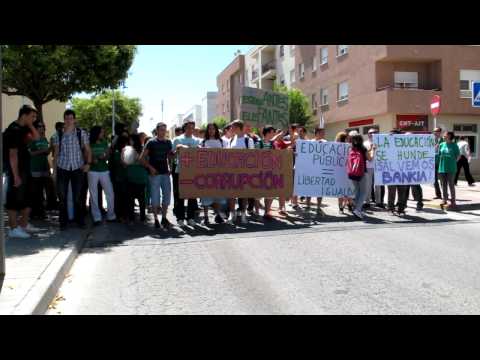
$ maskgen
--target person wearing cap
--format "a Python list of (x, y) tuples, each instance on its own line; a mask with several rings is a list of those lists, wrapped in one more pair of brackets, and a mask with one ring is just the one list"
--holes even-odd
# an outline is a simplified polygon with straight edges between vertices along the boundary
[(438, 170), (439, 168), (439, 150), (440, 144), (444, 142), (444, 140), (441, 133), (442, 133), (442, 128), (438, 127), (433, 130), (433, 132), (435, 139), (435, 178), (434, 182), (435, 194), (436, 194), (435, 199), (442, 199), (442, 195), (441, 188), (439, 182)]
[[(423, 201), (423, 192), (422, 188), (420, 184), (415, 184), (417, 185), (412, 185), (408, 186), (407, 195), (407, 200), (409, 197), (410, 189), (411, 189), (414, 201), (418, 202), (417, 203), (416, 208), (417, 212), (422, 210), (424, 206)], [(411, 135), (412, 133), (407, 131), (406, 135)]]

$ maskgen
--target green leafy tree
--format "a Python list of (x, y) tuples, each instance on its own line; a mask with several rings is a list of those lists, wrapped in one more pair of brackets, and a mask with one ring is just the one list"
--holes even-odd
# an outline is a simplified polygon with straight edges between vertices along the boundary
[(293, 88), (289, 89), (285, 86), (274, 84), (273, 91), (279, 92), (287, 95), (289, 99), (289, 124), (297, 123), (306, 127), (309, 128), (313, 127), (313, 123), (311, 106), (310, 102), (308, 98), (301, 90)]
[[(74, 98), (72, 101), (72, 108), (76, 113), (78, 123), (81, 128), (89, 129), (96, 125), (103, 126), (109, 136), (112, 134), (111, 123), (112, 125), (112, 106), (113, 94), (110, 90), (88, 98)], [(139, 118), (142, 114), (142, 106), (139, 98), (130, 98), (126, 96), (119, 91), (115, 91), (115, 122), (125, 124), (129, 129), (133, 125), (138, 124)]]
[(216, 124), (219, 128), (220, 130), (224, 128), (229, 122), (228, 119), (222, 116), (218, 116), (214, 118), (212, 122)]
[(136, 47), (128, 45), (2, 45), (3, 59), (3, 82), (1, 91), (8, 95), (19, 95), (28, 97), (34, 104), (41, 118), (43, 104), (53, 100), (66, 101), (76, 93), (97, 93), (107, 89), (114, 89), (122, 85), (127, 76), (136, 52)]

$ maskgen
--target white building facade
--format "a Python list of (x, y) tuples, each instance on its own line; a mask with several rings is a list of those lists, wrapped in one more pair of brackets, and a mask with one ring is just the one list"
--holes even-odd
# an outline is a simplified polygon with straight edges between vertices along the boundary
[(202, 125), (204, 125), (210, 123), (212, 123), (214, 118), (216, 117), (216, 113), (217, 101), (218, 92), (207, 92), (206, 96), (202, 99), (201, 109), (202, 111), (202, 117), (201, 115)]

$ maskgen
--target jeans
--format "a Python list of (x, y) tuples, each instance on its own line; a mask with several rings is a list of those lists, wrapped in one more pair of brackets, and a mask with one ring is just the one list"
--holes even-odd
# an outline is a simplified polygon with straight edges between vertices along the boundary
[(127, 183), (128, 199), (127, 207), (128, 211), (128, 217), (130, 221), (134, 221), (135, 215), (134, 209), (135, 205), (135, 199), (137, 199), (139, 203), (140, 211), (140, 218), (143, 222), (146, 218), (146, 207), (145, 194), (146, 184), (138, 184), (129, 182)]
[(435, 193), (437, 198), (442, 198), (442, 194), (440, 189), (439, 180), (438, 167), (439, 169), (439, 162), (436, 162), (435, 165), (435, 178), (434, 183)]
[[(178, 183), (179, 174), (175, 174), (173, 178), (174, 186), (174, 201), (177, 203), (176, 208), (174, 208), (174, 214), (177, 219), (177, 221), (181, 220), (185, 220), (185, 199), (180, 199), (179, 196), (179, 181)], [(195, 213), (198, 207), (197, 199), (188, 199), (187, 211), (187, 215), (186, 219), (188, 220), (195, 219)], [(152, 199), (153, 202), (153, 196)]]
[(439, 173), (440, 180), (442, 184), (443, 197), (443, 201), (446, 203), (448, 199), (448, 186), (450, 189), (450, 194), (451, 200), (453, 203), (456, 199), (455, 187), (454, 180), (455, 174), (453, 173)]
[(159, 207), (161, 203), (163, 207), (169, 207), (171, 200), (171, 184), (169, 175), (158, 175), (154, 176), (149, 176), (150, 188), (150, 193), (152, 205), (154, 207)]
[(413, 185), (409, 186), (409, 188), (407, 192), (407, 198), (408, 200), (410, 189), (411, 189), (414, 201), (418, 202), (417, 203), (417, 208), (423, 207), (423, 191), (421, 185), (417, 184), (419, 185)]
[(353, 184), (355, 189), (355, 196), (354, 200), (355, 206), (355, 210), (361, 212), (365, 201), (368, 196), (369, 193), (368, 184), (369, 181), (365, 173), (365, 175), (359, 181), (353, 180), (352, 181)]
[(464, 155), (461, 155), (461, 156), (457, 163), (457, 172), (456, 174), (454, 183), (457, 184), (460, 173), (462, 168), (464, 169), (465, 177), (469, 185), (472, 185), (475, 181), (470, 172), (470, 170), (468, 160)]
[(399, 211), (403, 211), (406, 209), (407, 205), (409, 185), (392, 185), (387, 187), (388, 189), (388, 209), (390, 210), (394, 210), (395, 208), (395, 198), (398, 193), (398, 197), (397, 201), (398, 205), (398, 209)]
[(102, 215), (99, 206), (98, 200), (99, 200), (98, 185), (100, 182), (101, 187), (104, 191), (106, 196), (107, 202), (107, 220), (115, 220), (114, 203), (115, 201), (113, 188), (108, 171), (102, 172), (98, 172), (90, 171), (88, 174), (88, 185), (90, 194), (91, 212), (94, 223), (102, 220)]
[(172, 178), (173, 188), (174, 202), (173, 213), (176, 217), (177, 215), (178, 204), (179, 194), (179, 174), (174, 171), (172, 171)]
[(115, 212), (117, 219), (127, 219), (128, 213), (128, 198), (127, 193), (128, 189), (126, 180), (124, 181), (114, 181), (113, 184), (114, 194), (118, 194), (116, 195), (114, 204)]
[(57, 190), (60, 203), (60, 225), (65, 226), (68, 221), (67, 200), (69, 183), (71, 183), (75, 221), (80, 225), (84, 225), (84, 219), (81, 202), (81, 191), (85, 177), (85, 173), (80, 169), (71, 171), (58, 168), (57, 171)]
[(30, 182), (31, 200), (32, 207), (31, 208), (31, 217), (38, 216), (45, 216), (45, 195), (47, 191), (47, 185), (48, 177), (32, 177)]

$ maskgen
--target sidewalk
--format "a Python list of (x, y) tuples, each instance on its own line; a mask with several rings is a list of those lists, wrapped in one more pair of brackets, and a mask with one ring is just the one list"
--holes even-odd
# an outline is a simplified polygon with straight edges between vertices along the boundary
[[(28, 239), (12, 239), (6, 238), (6, 275), (0, 295), (0, 315), (9, 314), (13, 315), (44, 314), (57, 292), (89, 234), (91, 230), (81, 230), (72, 225), (64, 232), (59, 232), (58, 221), (58, 216), (50, 216), (47, 221), (32, 221), (33, 225), (41, 230)], [(7, 222), (4, 229), (8, 233)]]

